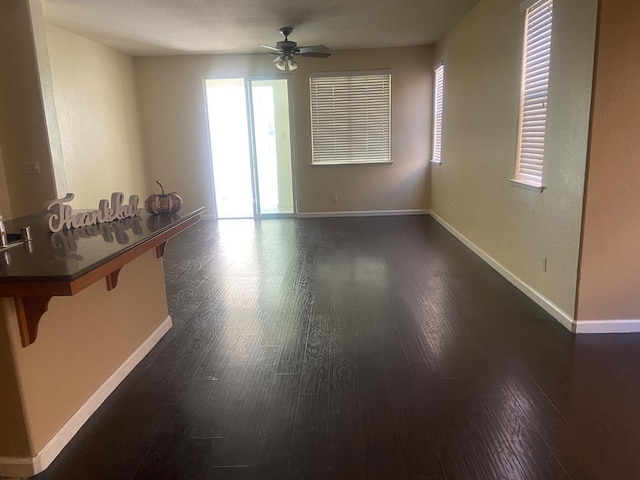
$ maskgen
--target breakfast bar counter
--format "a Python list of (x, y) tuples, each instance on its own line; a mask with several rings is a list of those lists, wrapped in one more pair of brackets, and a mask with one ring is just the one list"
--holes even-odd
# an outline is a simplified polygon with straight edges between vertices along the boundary
[(117, 286), (119, 273), (123, 266), (150, 249), (155, 249), (157, 258), (162, 258), (167, 240), (197, 222), (204, 208), (166, 215), (152, 215), (136, 216), (110, 222), (56, 232), (49, 232), (46, 215), (33, 215), (6, 222), (7, 232), (20, 232), (21, 227), (30, 226), (32, 239), (29, 243), (16, 240), (7, 248), (0, 250), (0, 297), (14, 297), (23, 346), (28, 346), (36, 340), (39, 320), (46, 310), (51, 296), (71, 296), (104, 277), (108, 291)]
[(0, 477), (27, 477), (45, 470), (90, 417), (171, 328), (172, 322), (168, 312), (162, 257), (167, 240), (198, 222), (204, 209), (200, 208), (169, 215), (140, 215), (51, 233), (44, 214), (24, 217), (5, 222), (8, 234), (18, 234), (21, 227), (30, 226), (32, 241), (18, 241), (0, 250), (0, 383), (3, 393), (0, 397)]

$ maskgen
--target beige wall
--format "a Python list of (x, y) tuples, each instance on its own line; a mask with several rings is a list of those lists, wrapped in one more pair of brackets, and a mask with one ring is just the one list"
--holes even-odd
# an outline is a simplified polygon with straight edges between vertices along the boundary
[(0, 383), (2, 390), (0, 397), (0, 457), (30, 457), (30, 447), (24, 418), (24, 414), (21, 401), (9, 337), (9, 324), (3, 320), (13, 313), (13, 300), (9, 298), (0, 298)]
[(640, 296), (637, 289), (640, 284), (640, 248), (640, 163), (638, 155), (640, 148), (640, 51), (640, 4), (635, 0), (608, 0), (601, 2), (591, 137), (590, 143), (589, 168), (586, 193), (577, 311), (578, 320), (640, 319)]
[[(349, 51), (338, 51), (328, 59), (299, 59), (299, 69), (292, 73), (294, 154), (298, 210), (304, 212), (416, 209), (427, 209), (428, 189), (426, 160), (430, 152), (431, 68), (432, 50), (429, 46), (408, 48)], [(158, 178), (168, 189), (180, 192), (187, 204), (204, 205), (213, 213), (213, 198), (203, 78), (276, 75), (280, 72), (273, 66), (272, 57), (265, 55), (230, 56), (149, 57), (136, 59), (136, 73), (141, 109), (145, 154), (148, 159), (150, 182)], [(313, 167), (309, 165), (311, 159), (308, 72), (334, 71), (392, 68), (392, 149), (393, 165), (337, 166)], [(333, 192), (339, 195), (339, 202), (331, 202)]]
[(66, 177), (64, 170), (64, 162), (58, 124), (58, 117), (56, 109), (46, 32), (46, 27), (42, 11), (41, 0), (21, 0), (28, 2), (31, 6), (31, 22), (38, 68), (37, 74), (39, 78), (45, 120), (47, 128), (52, 171), (56, 194), (59, 199), (67, 193)]
[(10, 202), (4, 168), (4, 164), (2, 156), (2, 152), (0, 148), (0, 213), (5, 220), (12, 218)]
[[(508, 271), (548, 300), (567, 316), (573, 319), (576, 289), (578, 255), (589, 114), (597, 0), (555, 0), (548, 119), (548, 134), (543, 182), (547, 189), (542, 193), (515, 187), (508, 181), (514, 176), (524, 19), (517, 0), (483, 0), (438, 44), (435, 62), (444, 61), (446, 70), (444, 96), (443, 163), (432, 167), (431, 209)], [(541, 270), (542, 257), (548, 257), (547, 273)]]
[[(49, 305), (49, 310), (41, 319), (37, 341), (25, 348), (21, 346), (17, 320), (11, 299), (2, 299), (5, 308), (0, 317), (0, 325), (8, 331), (8, 342), (13, 354), (31, 452), (24, 452), (24, 442), (18, 443), (21, 449), (8, 452), (0, 449), (0, 457), (13, 456), (33, 456), (40, 452), (43, 448), (69, 419), (156, 329), (168, 317), (162, 263), (152, 250), (125, 266), (120, 273), (118, 285), (113, 291), (107, 291), (105, 281), (100, 281), (72, 297), (53, 297)], [(0, 446), (6, 446), (13, 433), (3, 428), (0, 432)], [(7, 346), (0, 344), (0, 356)], [(0, 362), (0, 375), (3, 375), (4, 365)], [(143, 284), (145, 295), (140, 295)]]
[[(51, 103), (47, 101), (48, 95), (43, 96), (39, 63), (46, 63), (43, 54), (39, 26), (42, 22), (39, 2), (35, 0), (3, 0), (0, 4), (0, 106), (0, 148), (2, 152), (8, 195), (11, 205), (12, 216), (16, 217), (40, 211), (44, 202), (56, 196), (56, 191), (45, 104), (50, 107)], [(24, 174), (23, 165), (24, 161), (36, 161), (40, 163), (41, 174)], [(40, 52), (40, 59), (36, 52)]]
[(47, 24), (46, 32), (64, 162), (64, 169), (68, 191), (75, 194), (73, 208), (95, 208), (100, 199), (109, 197), (112, 191), (123, 191), (125, 195), (138, 194), (143, 201), (148, 194), (145, 166), (142, 152), (132, 59), (127, 55)]

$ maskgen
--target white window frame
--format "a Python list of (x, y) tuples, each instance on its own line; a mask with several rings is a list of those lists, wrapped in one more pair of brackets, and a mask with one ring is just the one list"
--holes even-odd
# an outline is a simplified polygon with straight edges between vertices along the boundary
[(443, 63), (434, 70), (434, 83), (433, 106), (433, 136), (432, 157), (431, 162), (441, 164), (442, 160), (442, 145), (443, 113), (444, 91), (444, 77), (445, 69)]
[(526, 9), (525, 18), (525, 32), (523, 52), (521, 95), (519, 118), (517, 153), (514, 183), (540, 191), (544, 190), (543, 181), (543, 174), (546, 140), (546, 130), (549, 84), (552, 27), (553, 19), (553, 0), (530, 0), (522, 4), (522, 8)]
[(312, 73), (309, 77), (312, 145), (312, 165), (391, 164), (391, 70), (378, 70), (373, 71)]

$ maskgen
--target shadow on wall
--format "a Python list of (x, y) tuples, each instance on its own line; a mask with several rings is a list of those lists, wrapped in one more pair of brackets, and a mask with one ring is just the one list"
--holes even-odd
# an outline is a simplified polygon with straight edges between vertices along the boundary
[(5, 220), (11, 219), (12, 217), (10, 203), (4, 166), (1, 145), (0, 148), (0, 215), (2, 215)]

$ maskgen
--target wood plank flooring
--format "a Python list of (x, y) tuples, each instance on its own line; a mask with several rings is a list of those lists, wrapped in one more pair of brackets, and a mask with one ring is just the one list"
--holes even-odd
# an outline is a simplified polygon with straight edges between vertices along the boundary
[(406, 217), (202, 222), (169, 243), (164, 264), (173, 328), (94, 415), (39, 480), (285, 479), (426, 480), (541, 479), (608, 480), (640, 478), (640, 335), (572, 335), (427, 216)]

